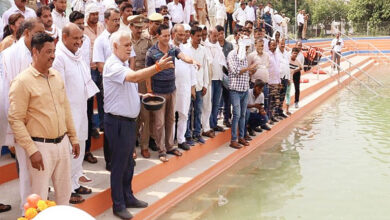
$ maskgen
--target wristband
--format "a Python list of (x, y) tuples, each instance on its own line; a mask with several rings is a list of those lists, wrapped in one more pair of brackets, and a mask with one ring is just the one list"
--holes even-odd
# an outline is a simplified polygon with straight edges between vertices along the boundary
[(162, 71), (161, 70), (158, 60), (155, 64), (155, 70), (158, 72)]

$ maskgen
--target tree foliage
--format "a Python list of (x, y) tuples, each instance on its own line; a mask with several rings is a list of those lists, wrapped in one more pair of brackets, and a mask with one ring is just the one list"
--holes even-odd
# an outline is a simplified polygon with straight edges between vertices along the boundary
[(382, 25), (384, 21), (390, 22), (390, 0), (350, 0), (350, 9), (348, 13), (348, 17), (352, 22), (357, 23), (367, 23), (372, 26), (378, 26)]
[(343, 0), (311, 0), (309, 4), (312, 12), (312, 23), (315, 24), (322, 24), (327, 25), (332, 23), (332, 21), (338, 21), (347, 20), (348, 8), (349, 10), (348, 4)]

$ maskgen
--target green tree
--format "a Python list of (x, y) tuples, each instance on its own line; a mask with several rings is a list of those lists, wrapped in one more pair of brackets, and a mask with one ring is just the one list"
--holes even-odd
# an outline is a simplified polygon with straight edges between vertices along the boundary
[(353, 23), (367, 24), (367, 22), (370, 26), (377, 27), (383, 25), (386, 21), (389, 22), (390, 18), (390, 0), (350, 0), (350, 9), (348, 13), (348, 17)]
[(321, 24), (328, 25), (332, 23), (332, 21), (345, 21), (347, 20), (348, 8), (349, 8), (347, 3), (343, 0), (311, 0), (309, 4), (312, 12), (312, 16), (311, 16), (313, 25), (314, 24)]

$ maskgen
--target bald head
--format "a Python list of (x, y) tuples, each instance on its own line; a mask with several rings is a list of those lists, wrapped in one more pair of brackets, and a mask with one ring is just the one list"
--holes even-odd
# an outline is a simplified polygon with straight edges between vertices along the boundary
[(77, 51), (82, 45), (83, 36), (83, 32), (76, 24), (72, 23), (67, 23), (62, 30), (62, 40), (66, 48), (70, 51), (75, 54)]
[(218, 39), (218, 30), (215, 28), (213, 28), (209, 30), (209, 41), (214, 44), (217, 43)]

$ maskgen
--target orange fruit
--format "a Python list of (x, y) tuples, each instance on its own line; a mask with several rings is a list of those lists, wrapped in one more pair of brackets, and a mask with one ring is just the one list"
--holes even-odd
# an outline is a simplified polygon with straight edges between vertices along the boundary
[(24, 204), (24, 211), (25, 211), (29, 208), (31, 208), (30, 204), (27, 202)]
[(27, 218), (29, 220), (33, 219), (38, 213), (36, 209), (34, 208), (29, 208), (25, 213), (25, 218)]
[(27, 201), (30, 205), (31, 207), (36, 208), (37, 208), (37, 204), (40, 199), (41, 201), (41, 197), (39, 195), (35, 194), (32, 194), (27, 197)]

